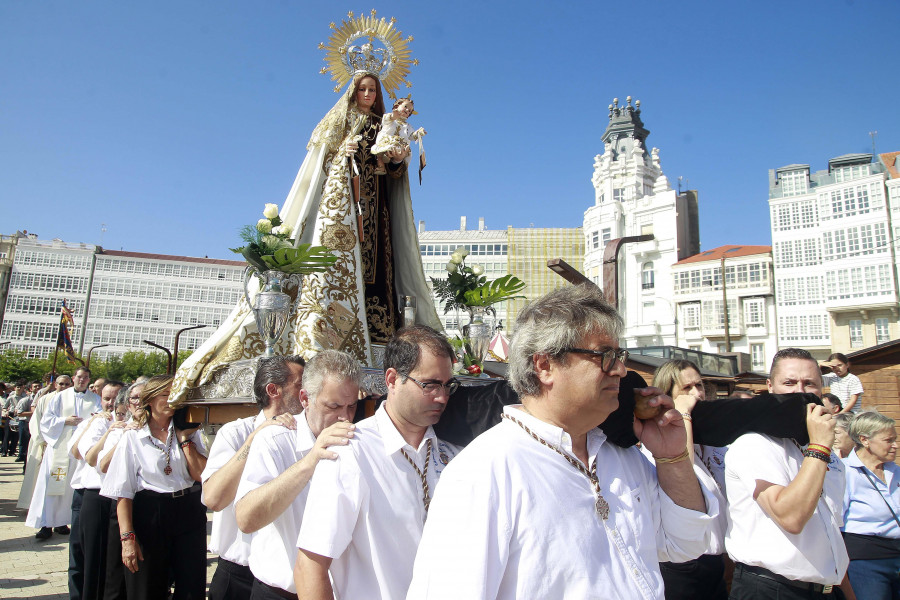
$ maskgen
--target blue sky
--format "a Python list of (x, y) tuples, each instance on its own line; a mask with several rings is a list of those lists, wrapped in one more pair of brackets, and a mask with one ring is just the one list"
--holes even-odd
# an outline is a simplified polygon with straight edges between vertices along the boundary
[(457, 228), (460, 215), (486, 218), (487, 227), (577, 227), (593, 201), (592, 168), (613, 97), (641, 99), (649, 146), (660, 148), (661, 165), (673, 186), (680, 175), (700, 193), (701, 239), (704, 250), (724, 244), (769, 244), (768, 170), (796, 162), (824, 170), (830, 157), (871, 150), (870, 131), (877, 130), (877, 151), (900, 151), (897, 63), (898, 4), (891, 0), (759, 2), (407, 2), (367, 4), (308, 1), (225, 2), (212, 0), (135, 2), (3, 0), (0, 9), (0, 233), (26, 229), (46, 239), (101, 243), (108, 249), (229, 258), (242, 224), (255, 222), (265, 202), (283, 203), (303, 158), (311, 130), (338, 98), (328, 77), (319, 74), (330, 21), (340, 21), (349, 9), (396, 17), (420, 63), (410, 74), (418, 113), (411, 122), (428, 130), (424, 184), (413, 183), (414, 212), (431, 230)]

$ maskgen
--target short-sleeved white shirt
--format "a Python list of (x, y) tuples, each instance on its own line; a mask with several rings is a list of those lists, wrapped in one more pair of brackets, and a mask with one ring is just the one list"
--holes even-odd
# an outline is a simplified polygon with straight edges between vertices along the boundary
[[(597, 498), (588, 478), (552, 449), (541, 444), (515, 423), (506, 419), (468, 445), (445, 471), (435, 497), (416, 559), (414, 577), (406, 598), (412, 600), (488, 598), (492, 599), (541, 598), (557, 600), (582, 600), (588, 598), (615, 598), (619, 600), (662, 600), (663, 586), (658, 561), (685, 561), (701, 555), (707, 549), (709, 532), (719, 508), (714, 497), (704, 490), (709, 515), (677, 506), (659, 487), (654, 468), (635, 447), (621, 448), (610, 443), (598, 428), (588, 433), (587, 452), (596, 468), (602, 494), (609, 507), (608, 519), (602, 519), (595, 509)], [(523, 412), (518, 406), (506, 406), (504, 410), (550, 444), (572, 454), (572, 439), (564, 430)]]
[[(92, 423), (90, 415), (76, 426), (74, 432), (68, 440), (66, 449), (69, 454), (70, 463), (72, 470), (68, 480), (69, 485), (75, 490), (82, 489), (86, 487), (82, 482), (83, 474), (86, 468), (90, 468), (84, 459), (77, 459), (72, 455), (72, 451), (78, 439), (87, 429)], [(99, 417), (92, 422), (102, 419)]]
[[(209, 549), (224, 559), (247, 567), (249, 559), (251, 535), (242, 533), (237, 526), (234, 502), (214, 514), (210, 540)], [(266, 419), (261, 411), (257, 416), (240, 419), (227, 423), (219, 430), (211, 447), (207, 463), (201, 477), (204, 484), (236, 454), (256, 427)]]
[(823, 375), (823, 383), (830, 388), (830, 392), (838, 397), (845, 407), (852, 395), (859, 394), (856, 402), (850, 412), (857, 413), (861, 411), (863, 388), (860, 380), (856, 375), (849, 373), (842, 378), (832, 373)]
[[(253, 575), (265, 584), (277, 587), (292, 593), (296, 592), (293, 576), (293, 569), (297, 554), (296, 541), (307, 500), (309, 484), (297, 496), (283, 513), (272, 522), (259, 530), (252, 535), (248, 563)], [(307, 455), (315, 444), (315, 438), (308, 424), (305, 411), (295, 416), (296, 430), (279, 427), (269, 427), (260, 431), (255, 437), (245, 465), (235, 498), (235, 504), (250, 492), (275, 479), (295, 463)], [(321, 461), (316, 469), (323, 466)]]
[(825, 477), (824, 486), (813, 515), (799, 534), (788, 533), (766, 514), (754, 497), (758, 479), (786, 487), (796, 478), (803, 460), (802, 450), (794, 440), (753, 433), (741, 436), (730, 447), (726, 457), (726, 491), (729, 513), (726, 548), (732, 560), (753, 566), (759, 566), (790, 579), (836, 586), (843, 580), (849, 561), (841, 534), (845, 478), (845, 466), (836, 454), (832, 454)]
[(340, 456), (336, 461), (321, 461), (312, 479), (306, 513), (296, 545), (305, 550), (333, 559), (330, 571), (336, 594), (339, 598), (393, 599), (404, 598), (411, 580), (415, 555), (422, 533), (425, 517), (422, 480), (401, 452), (401, 448), (415, 461), (419, 469), (424, 471), (428, 439), (432, 445), (431, 461), (428, 465), (427, 479), (432, 496), (436, 493), (439, 477), (445, 466), (460, 451), (457, 446), (439, 440), (430, 426), (419, 447), (415, 448), (406, 443), (386, 412), (387, 401), (373, 416), (358, 423), (349, 445), (330, 448)]
[[(173, 469), (169, 475), (165, 474), (164, 469), (167, 463), (164, 450), (169, 445), (151, 437), (148, 425), (139, 429), (126, 431), (120, 439), (101, 489), (101, 495), (111, 498), (134, 498), (135, 494), (141, 491), (148, 490), (161, 493), (174, 492), (191, 487), (194, 482), (189, 473), (183, 452), (179, 447), (173, 424), (169, 423), (169, 434), (171, 441), (169, 466)], [(190, 438), (194, 443), (196, 450), (205, 456), (206, 450), (199, 428), (192, 433)]]
[[(80, 479), (82, 486), (86, 489), (90, 489), (99, 490), (102, 486), (103, 478), (97, 469), (89, 465), (85, 458), (87, 453), (102, 437), (111, 425), (113, 421), (102, 417), (98, 417), (92, 421), (87, 430), (78, 442), (78, 450), (83, 458), (80, 462), (83, 468), (80, 471)], [(77, 431), (74, 437), (78, 437), (79, 433)]]

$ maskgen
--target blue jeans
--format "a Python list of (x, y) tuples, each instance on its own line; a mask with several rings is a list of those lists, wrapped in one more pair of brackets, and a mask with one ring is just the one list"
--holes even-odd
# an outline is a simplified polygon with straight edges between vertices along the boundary
[(849, 580), (858, 599), (863, 600), (869, 599), (890, 600), (900, 600), (900, 557), (871, 560), (851, 560), (848, 569)]

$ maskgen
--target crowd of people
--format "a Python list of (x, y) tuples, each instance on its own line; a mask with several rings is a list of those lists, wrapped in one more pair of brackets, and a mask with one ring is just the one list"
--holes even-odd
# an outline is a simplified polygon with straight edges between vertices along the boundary
[[(463, 387), (453, 374), (454, 350), (442, 334), (424, 325), (401, 329), (388, 341), (384, 356), (385, 397), (369, 398), (361, 388), (361, 367), (353, 355), (324, 349), (307, 361), (295, 355), (259, 359), (253, 387), (258, 414), (223, 425), (210, 443), (197, 424), (186, 422), (168, 403), (172, 377), (154, 376), (131, 383), (96, 379), (83, 367), (28, 395), (25, 381), (3, 399), (5, 414), (31, 433), (30, 443), (16, 440), (27, 472), (21, 493), (38, 540), (69, 533), (71, 598), (201, 598), (207, 594), (206, 551), (219, 555), (208, 592), (210, 599), (281, 598), (325, 599), (550, 598), (768, 599), (773, 598), (900, 598), (900, 497), (894, 420), (873, 411), (859, 411), (861, 387), (845, 385), (847, 397), (823, 398), (823, 367), (846, 379), (847, 357), (835, 356), (820, 364), (804, 349), (784, 349), (774, 357), (766, 393), (712, 401), (696, 364), (682, 360), (662, 364), (650, 386), (624, 367), (629, 353), (619, 348), (622, 320), (596, 289), (572, 285), (535, 300), (519, 316), (510, 348), (508, 380)], [(207, 545), (207, 510), (213, 511), (212, 533)], [(634, 418), (636, 403), (650, 413)], [(362, 406), (377, 407), (366, 419)]]

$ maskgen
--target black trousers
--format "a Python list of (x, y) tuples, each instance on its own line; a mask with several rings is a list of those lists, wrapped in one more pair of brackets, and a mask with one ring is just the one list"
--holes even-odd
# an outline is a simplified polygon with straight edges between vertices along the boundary
[(30, 431), (28, 427), (28, 421), (23, 421), (19, 420), (19, 435), (18, 440), (19, 446), (17, 458), (24, 462), (26, 460), (28, 447), (30, 438)]
[(71, 524), (69, 540), (69, 554), (68, 587), (71, 600), (81, 600), (84, 582), (84, 552), (80, 524), (80, 515), (83, 501), (84, 489), (75, 489), (73, 495)]
[(254, 578), (248, 566), (240, 565), (219, 557), (217, 568), (210, 582), (208, 596), (209, 600), (245, 600), (251, 597), (251, 594)]
[(112, 505), (108, 524), (106, 562), (103, 600), (125, 600), (127, 597), (124, 574), (126, 570), (122, 561), (122, 548), (115, 500), (111, 500)]
[[(737, 563), (735, 568), (729, 600), (835, 600), (839, 597), (834, 592), (827, 594), (797, 588), (789, 584), (763, 577), (744, 568), (743, 564)], [(861, 598), (858, 600), (869, 600)], [(839, 589), (835, 586), (835, 590)]]
[(107, 546), (110, 514), (113, 500), (100, 496), (99, 489), (85, 489), (80, 514), (79, 528), (81, 532), (83, 551), (83, 582), (82, 599), (87, 600), (103, 600), (107, 554)]
[(173, 600), (201, 600), (205, 598), (206, 586), (206, 509), (200, 499), (199, 485), (196, 491), (178, 497), (146, 491), (137, 493), (133, 502), (133, 526), (144, 560), (139, 562), (136, 574), (125, 569), (125, 580), (128, 600), (157, 600), (168, 598), (169, 573), (174, 574), (174, 587)]
[(2, 441), (2, 446), (0, 446), (0, 455), (6, 456), (10, 456), (16, 453), (17, 444), (19, 435), (17, 431), (12, 431), (11, 426), (12, 419), (7, 418), (2, 421), (3, 436)]
[(726, 600), (728, 595), (724, 579), (724, 560), (722, 555), (703, 555), (697, 559), (681, 563), (664, 562), (659, 564), (665, 588), (665, 600)]
[(254, 578), (250, 600), (278, 600), (284, 598), (292, 600), (298, 600), (298, 595), (289, 593), (289, 592), (268, 585), (255, 578)]

